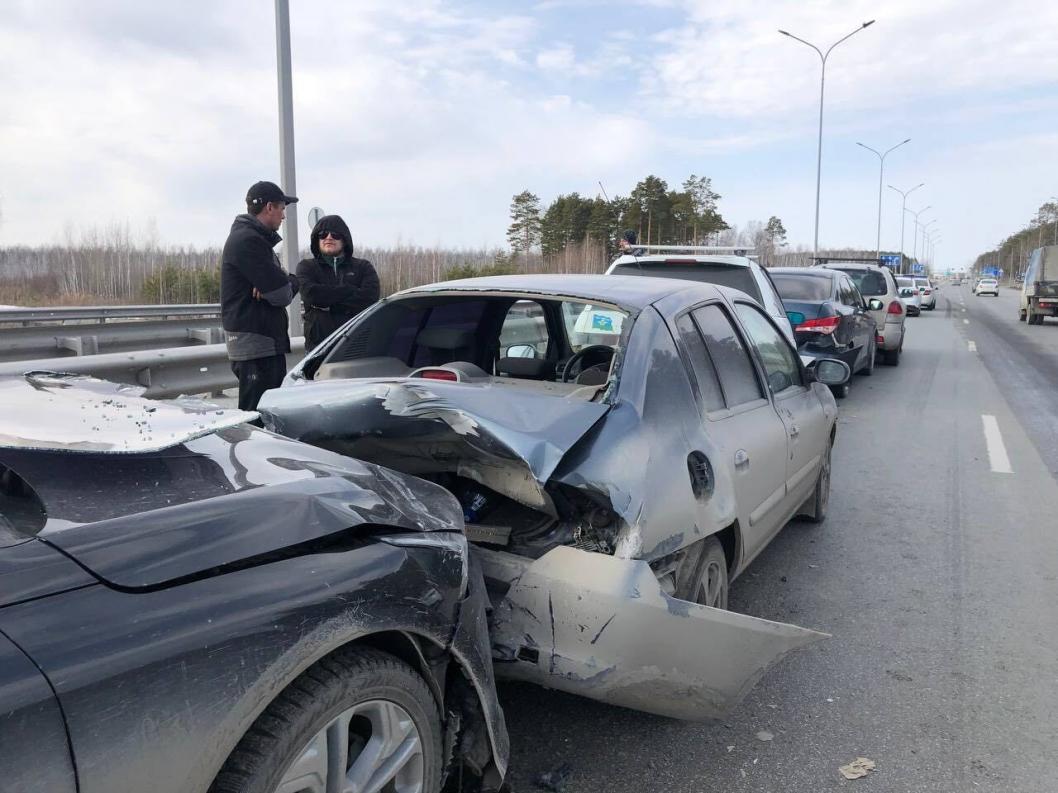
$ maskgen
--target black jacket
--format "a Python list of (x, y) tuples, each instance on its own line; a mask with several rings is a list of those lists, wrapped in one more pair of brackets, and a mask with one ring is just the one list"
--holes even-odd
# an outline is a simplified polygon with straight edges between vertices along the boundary
[[(321, 218), (312, 231), (310, 247), (314, 257), (302, 260), (296, 269), (302, 297), (305, 325), (306, 350), (311, 350), (340, 326), (366, 308), (378, 301), (380, 296), (380, 281), (373, 266), (368, 260), (352, 257), (353, 247), (349, 229), (339, 216), (333, 215)], [(334, 231), (343, 237), (343, 256), (336, 261), (323, 255), (319, 248), (319, 233), (324, 230)]]
[[(233, 338), (241, 345), (246, 338), (257, 342), (273, 340), (275, 349), (271, 354), (289, 353), (288, 317), (285, 308), (298, 290), (298, 279), (283, 270), (272, 248), (281, 241), (280, 235), (265, 226), (253, 216), (246, 214), (236, 217), (223, 249), (221, 271), (221, 292), (222, 326), (228, 333), (229, 353), (233, 360), (246, 358), (233, 353)], [(260, 299), (252, 297), (255, 288), (261, 293)], [(253, 349), (260, 349), (260, 344), (255, 344)]]

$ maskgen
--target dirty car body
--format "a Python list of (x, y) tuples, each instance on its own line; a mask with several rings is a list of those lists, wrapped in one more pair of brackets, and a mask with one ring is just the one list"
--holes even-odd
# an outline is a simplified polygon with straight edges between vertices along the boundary
[(163, 403), (142, 399), (135, 390), (85, 377), (42, 374), (0, 382), (6, 412), (0, 432), (0, 770), (4, 789), (92, 792), (145, 790), (163, 793), (207, 791), (240, 741), (280, 694), (323, 659), (358, 648), (395, 657), (422, 675), (443, 719), (446, 745), (497, 788), (507, 765), (508, 739), (494, 687), (481, 572), (469, 558), (458, 503), (444, 490), (427, 482), (283, 438), (245, 423), (257, 415), (194, 403)]
[(288, 375), (283, 387), (266, 393), (259, 408), (269, 429), (328, 449), (426, 477), (454, 492), (463, 504), (467, 535), (483, 565), (492, 600), (491, 633), (497, 673), (628, 707), (688, 719), (716, 718), (732, 708), (772, 663), (822, 634), (716, 608), (699, 586), (707, 548), (722, 545), (724, 583), (739, 574), (794, 514), (810, 512), (817, 485), (829, 477), (829, 453), (837, 411), (832, 395), (805, 367), (774, 322), (752, 299), (737, 290), (676, 280), (609, 276), (510, 276), (451, 282), (408, 290), (389, 298), (335, 333)]

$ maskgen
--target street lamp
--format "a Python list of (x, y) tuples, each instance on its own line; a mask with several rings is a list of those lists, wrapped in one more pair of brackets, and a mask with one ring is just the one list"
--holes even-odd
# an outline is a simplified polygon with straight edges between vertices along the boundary
[(904, 234), (906, 206), (906, 197), (916, 190), (925, 185), (925, 183), (921, 183), (906, 191), (902, 191), (891, 185), (887, 186), (902, 195), (901, 228), (901, 241), (900, 245), (901, 261), (901, 270), (903, 269), (904, 251)]
[(879, 179), (878, 200), (877, 234), (876, 245), (876, 257), (880, 257), (880, 242), (882, 207), (882, 192), (885, 157), (891, 152), (909, 142), (912, 139), (908, 138), (882, 153), (858, 141), (857, 145), (873, 153), (879, 157), (880, 163)]
[(824, 53), (817, 47), (809, 42), (783, 30), (777, 31), (781, 34), (812, 48), (821, 57), (821, 74), (819, 120), (818, 146), (817, 151), (817, 178), (814, 243), (814, 257), (818, 255), (819, 221), (822, 141), (825, 74), (825, 69), (828, 56), (834, 48), (855, 34), (873, 24), (875, 20), (871, 20), (864, 23), (859, 27), (836, 42)]
[(913, 256), (917, 261), (917, 250), (918, 228), (918, 216), (932, 207), (928, 205), (917, 212), (910, 210), (904, 210), (908, 213), (913, 215), (915, 219), (915, 229), (913, 233), (914, 245)]
[(923, 251), (924, 257), (926, 254), (927, 232), (928, 227), (937, 222), (937, 218), (935, 218), (925, 223), (918, 226), (921, 230), (922, 237), (923, 241)]
[[(296, 196), (291, 55), (290, 39), (289, 0), (275, 0), (277, 68), (281, 186), (284, 193), (291, 196)], [(297, 212), (297, 204), (288, 204), (286, 210), (286, 217), (283, 230), (283, 263), (288, 272), (294, 272), (299, 258)], [(302, 323), (300, 305), (300, 297), (296, 295), (288, 310), (290, 336), (297, 336), (302, 334)]]

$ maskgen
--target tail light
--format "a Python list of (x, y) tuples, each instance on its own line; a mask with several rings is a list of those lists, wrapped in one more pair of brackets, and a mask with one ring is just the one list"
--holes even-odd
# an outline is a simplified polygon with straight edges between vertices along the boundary
[(454, 382), (458, 382), (458, 376), (454, 371), (443, 369), (426, 369), (419, 372), (418, 376), (423, 379), (427, 379)]
[(876, 334), (876, 342), (879, 344), (884, 344), (885, 340), (884, 338), (885, 337), (880, 334)]
[(794, 328), (795, 332), (811, 332), (829, 335), (834, 333), (837, 329), (840, 322), (840, 317), (834, 316), (808, 320), (801, 323)]
[(924, 289), (923, 292), (923, 294), (927, 296), (931, 295), (931, 290), (929, 289)]
[(888, 308), (887, 313), (893, 315), (900, 315), (904, 313), (903, 307), (900, 301), (896, 299), (896, 301), (891, 302)]

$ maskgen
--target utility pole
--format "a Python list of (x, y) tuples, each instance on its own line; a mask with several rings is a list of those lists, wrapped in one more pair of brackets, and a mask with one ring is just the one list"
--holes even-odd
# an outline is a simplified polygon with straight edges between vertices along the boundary
[[(289, 10), (289, 0), (275, 0), (280, 153), (282, 189), (286, 195), (296, 196), (292, 94), (292, 79)], [(283, 233), (282, 262), (289, 273), (295, 270), (299, 258), (297, 204), (287, 205)], [(301, 299), (298, 294), (288, 308), (290, 336), (302, 336)]]

